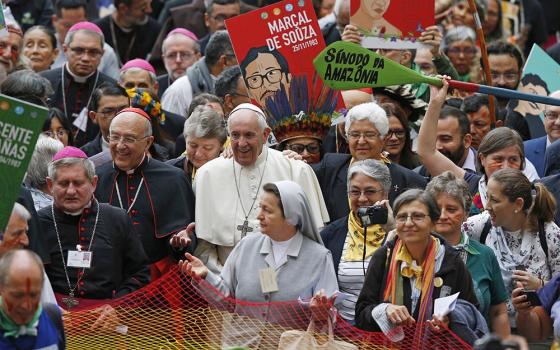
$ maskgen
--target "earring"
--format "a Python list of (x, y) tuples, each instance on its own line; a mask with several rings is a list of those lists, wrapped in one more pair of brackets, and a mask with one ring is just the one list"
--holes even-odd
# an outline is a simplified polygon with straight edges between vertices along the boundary
[(517, 208), (516, 210), (515, 208), (514, 213), (517, 214), (518, 212)]

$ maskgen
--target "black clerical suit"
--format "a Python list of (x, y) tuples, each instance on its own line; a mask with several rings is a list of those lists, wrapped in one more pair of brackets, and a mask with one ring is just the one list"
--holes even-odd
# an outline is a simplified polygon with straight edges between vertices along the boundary
[(148, 20), (145, 24), (133, 26), (132, 30), (128, 31), (122, 30), (113, 20), (112, 15), (108, 15), (100, 19), (95, 22), (103, 32), (105, 38), (105, 42), (114, 49), (121, 66), (130, 60), (137, 58), (147, 59), (155, 43), (162, 26), (152, 17), (148, 16)]
[[(42, 76), (49, 80), (55, 93), (50, 98), (49, 107), (55, 107), (60, 109), (67, 117), (72, 124), (85, 107), (89, 110), (89, 104), (91, 101), (91, 96), (95, 88), (106, 82), (116, 83), (113, 79), (98, 71), (94, 72), (84, 83), (78, 83), (67, 70), (66, 65), (58, 68), (46, 71), (41, 73)], [(98, 126), (92, 122), (86, 114), (87, 122), (86, 132), (78, 131), (74, 139), (74, 146), (80, 147), (95, 138), (99, 131)], [(64, 85), (61, 81), (64, 74)], [(78, 129), (73, 126), (74, 132)]]
[[(326, 153), (320, 163), (311, 165), (318, 179), (329, 215), (331, 222), (349, 214), (350, 210), (348, 201), (347, 186), (347, 176), (350, 163), (352, 156), (349, 154)], [(391, 204), (403, 192), (408, 189), (415, 188), (419, 188), (424, 189), (427, 183), (425, 178), (406, 168), (394, 163), (389, 163), (388, 166), (391, 176), (392, 182), (391, 189), (389, 193), (389, 200)]]
[[(80, 215), (69, 215), (55, 207), (54, 212), (56, 219), (56, 229), (53, 221), (52, 210), (52, 205), (41, 209), (38, 213), (43, 233), (47, 242), (48, 250), (51, 262), (45, 265), (45, 269), (53, 288), (54, 292), (66, 295), (70, 292), (64, 268), (66, 264), (69, 279), (72, 288), (76, 287), (74, 294), (77, 298), (96, 299), (109, 299), (123, 296), (140, 288), (149, 283), (150, 278), (147, 259), (139, 239), (135, 236), (131, 222), (124, 210), (100, 203), (94, 200), (89, 208), (85, 208)], [(92, 251), (91, 267), (82, 269), (67, 266), (69, 250), (76, 251), (79, 244), (82, 250)], [(60, 250), (58, 237), (65, 257), (63, 261)], [(95, 224), (99, 207), (99, 216)], [(92, 234), (95, 225), (95, 235)]]
[[(119, 193), (123, 208), (129, 211), (129, 215), (132, 220), (134, 229), (139, 236), (142, 242), (150, 263), (153, 264), (167, 257), (172, 253), (169, 243), (169, 236), (186, 228), (188, 224), (194, 221), (194, 212), (195, 204), (193, 191), (183, 171), (174, 167), (151, 158), (145, 157), (141, 164), (128, 174), (115, 166), (113, 162), (104, 164), (97, 168), (99, 179), (96, 190), (96, 198), (102, 202), (106, 202), (120, 208)], [(194, 242), (189, 248), (193, 251), (194, 246)]]

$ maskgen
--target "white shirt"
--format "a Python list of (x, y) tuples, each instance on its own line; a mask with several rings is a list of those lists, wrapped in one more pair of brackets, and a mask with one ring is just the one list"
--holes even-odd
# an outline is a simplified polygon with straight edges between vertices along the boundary
[(161, 101), (162, 109), (166, 111), (180, 115), (185, 116), (193, 98), (193, 93), (191, 84), (189, 79), (187, 75), (184, 75), (173, 82), (165, 91), (162, 97)]

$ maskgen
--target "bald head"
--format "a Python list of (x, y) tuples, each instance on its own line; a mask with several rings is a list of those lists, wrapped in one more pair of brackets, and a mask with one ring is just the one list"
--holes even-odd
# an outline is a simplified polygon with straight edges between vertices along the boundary
[(118, 114), (112, 121), (110, 127), (109, 144), (112, 158), (116, 166), (123, 171), (127, 171), (136, 168), (142, 161), (147, 153), (149, 148), (153, 142), (152, 129), (150, 122), (145, 117), (138, 113), (131, 111), (126, 111)]
[(44, 273), (42, 261), (36, 254), (28, 250), (18, 250), (8, 251), (0, 260), (0, 294), (2, 298), (2, 308), (4, 313), (17, 325), (24, 325), (29, 323), (33, 318), (39, 306), (44, 278)]
[(139, 131), (143, 133), (142, 137), (143, 136), (152, 136), (153, 130), (150, 121), (145, 117), (138, 113), (132, 112), (126, 111), (128, 112), (122, 112), (117, 114), (112, 121), (110, 127), (110, 134), (116, 126), (117, 128), (124, 125), (124, 127), (129, 129), (132, 131)]
[(44, 276), (43, 263), (37, 254), (29, 250), (23, 249), (14, 249), (4, 254), (0, 260), (0, 290), (11, 286), (18, 276), (24, 276), (29, 277), (30, 281), (38, 281), (40, 285), (42, 285)]

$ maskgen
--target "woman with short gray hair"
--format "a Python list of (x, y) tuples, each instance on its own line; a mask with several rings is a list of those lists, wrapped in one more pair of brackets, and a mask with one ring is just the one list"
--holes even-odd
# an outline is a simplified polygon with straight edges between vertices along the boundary
[(462, 179), (456, 177), (451, 171), (447, 171), (433, 178), (427, 186), (426, 191), (434, 198), (441, 213), (439, 219), (435, 222), (434, 231), (444, 237), (448, 243), (454, 247), (459, 253), (471, 275), (479, 304), (479, 310), (486, 320), (490, 329), (501, 337), (507, 337), (510, 333), (506, 303), (508, 299), (508, 293), (504, 284), (497, 259), (492, 249), (469, 237), (462, 229), (469, 214), (472, 199), (467, 183)]
[(392, 188), (387, 193), (390, 203), (406, 189), (415, 188), (424, 188), (426, 184), (426, 178), (413, 171), (391, 161), (384, 155), (383, 150), (385, 143), (385, 137), (389, 129), (389, 122), (385, 111), (376, 102), (359, 104), (351, 108), (346, 115), (345, 130), (347, 137), (350, 154), (334, 153), (326, 153), (319, 163), (312, 165), (320, 185), (331, 222), (347, 216), (350, 211), (348, 202), (340, 199), (347, 196), (347, 176), (349, 167), (356, 161), (369, 159), (383, 161), (389, 169), (392, 180)]
[(42, 135), (39, 135), (39, 137), (28, 167), (25, 179), (25, 183), (31, 193), (34, 203), (34, 208), (38, 211), (44, 207), (51, 205), (53, 200), (48, 190), (46, 178), (48, 174), (48, 166), (51, 161), (53, 156), (64, 147), (63, 143), (59, 140)]
[(198, 106), (192, 113), (185, 123), (183, 135), (186, 143), (186, 153), (175, 159), (169, 161), (168, 163), (184, 170), (188, 179), (194, 180), (197, 169), (213, 159), (217, 158), (223, 150), (224, 145), (227, 140), (227, 133), (223, 116), (208, 106)]
[[(329, 224), (321, 233), (324, 245), (331, 251), (337, 276), (340, 291), (351, 295), (338, 308), (339, 313), (344, 319), (353, 324), (355, 304), (363, 284), (365, 273), (372, 255), (385, 241), (386, 235), (394, 226), (388, 199), (388, 194), (391, 188), (391, 176), (388, 168), (383, 162), (371, 159), (355, 162), (350, 167), (347, 178), (348, 200), (352, 209), (348, 215)], [(369, 223), (363, 222), (358, 213), (360, 209), (370, 209), (368, 217)], [(387, 221), (388, 217), (392, 219)]]

